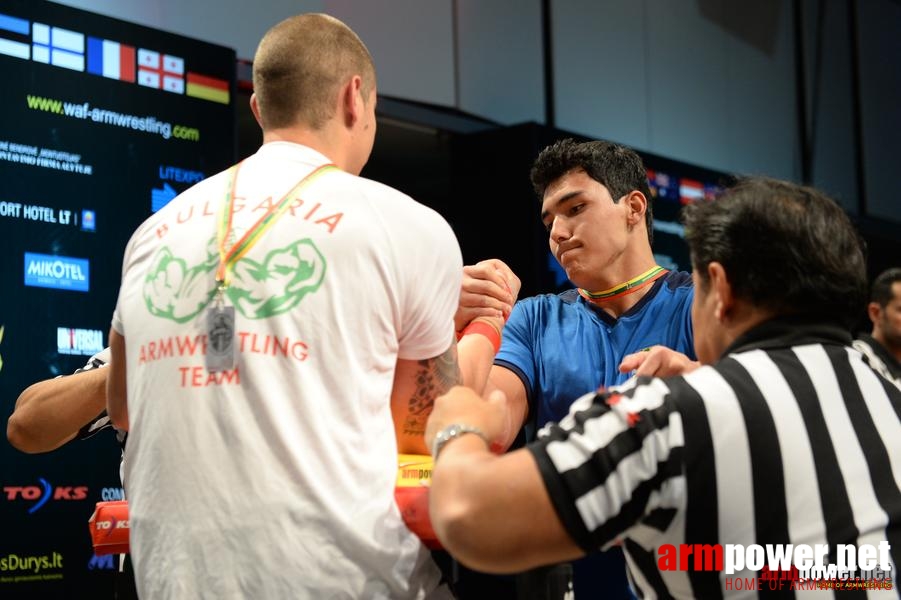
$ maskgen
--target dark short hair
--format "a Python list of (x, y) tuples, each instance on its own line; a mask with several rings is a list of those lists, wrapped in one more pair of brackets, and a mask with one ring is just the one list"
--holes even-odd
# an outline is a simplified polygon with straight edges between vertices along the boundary
[(552, 183), (571, 171), (581, 169), (590, 177), (605, 186), (615, 202), (636, 189), (647, 198), (647, 206), (645, 218), (649, 243), (653, 241), (652, 199), (649, 188), (646, 169), (640, 156), (632, 149), (612, 142), (600, 140), (577, 142), (571, 138), (565, 138), (550, 145), (542, 150), (532, 166), (530, 177), (534, 189), (539, 198), (543, 198), (545, 191)]
[(778, 180), (760, 177), (742, 178), (715, 200), (697, 202), (684, 207), (682, 218), (694, 268), (704, 288), (709, 284), (707, 266), (714, 261), (722, 264), (736, 296), (778, 314), (811, 314), (851, 328), (865, 303), (867, 283), (864, 243), (848, 216), (836, 202), (818, 190)]
[(886, 270), (879, 274), (875, 279), (872, 286), (870, 294), (870, 301), (878, 303), (883, 308), (893, 299), (892, 288), (894, 283), (901, 281), (901, 268), (895, 267)]

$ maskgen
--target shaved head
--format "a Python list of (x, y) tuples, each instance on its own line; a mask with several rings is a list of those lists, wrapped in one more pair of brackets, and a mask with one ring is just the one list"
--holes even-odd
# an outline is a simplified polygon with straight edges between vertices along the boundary
[(340, 20), (325, 14), (311, 13), (290, 17), (277, 24), (266, 33), (258, 46), (253, 63), (253, 85), (259, 108), (261, 124), (264, 129), (276, 129), (299, 125), (318, 131), (334, 114), (336, 97), (341, 86), (354, 75), (362, 77), (364, 99), (375, 86), (375, 71), (371, 55), (359, 37)]

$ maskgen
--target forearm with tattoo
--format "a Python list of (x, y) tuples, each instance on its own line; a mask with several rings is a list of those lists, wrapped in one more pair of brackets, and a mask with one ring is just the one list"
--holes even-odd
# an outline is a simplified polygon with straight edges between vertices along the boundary
[(424, 434), (428, 417), (432, 409), (435, 398), (447, 392), (451, 387), (462, 383), (462, 377), (457, 360), (456, 344), (454, 344), (445, 353), (432, 359), (423, 360), (419, 362), (420, 368), (417, 372), (415, 390), (409, 400), (407, 414), (404, 424), (403, 434), (407, 435), (420, 436)]

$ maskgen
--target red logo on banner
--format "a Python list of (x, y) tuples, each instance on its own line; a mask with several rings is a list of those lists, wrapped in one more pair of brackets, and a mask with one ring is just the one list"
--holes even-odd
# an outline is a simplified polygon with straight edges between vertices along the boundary
[(25, 500), (35, 502), (28, 510), (28, 514), (32, 514), (41, 508), (50, 500), (59, 501), (76, 501), (85, 500), (88, 495), (88, 486), (58, 486), (54, 487), (45, 479), (39, 477), (40, 486), (4, 486), (3, 491), (6, 496), (7, 501)]

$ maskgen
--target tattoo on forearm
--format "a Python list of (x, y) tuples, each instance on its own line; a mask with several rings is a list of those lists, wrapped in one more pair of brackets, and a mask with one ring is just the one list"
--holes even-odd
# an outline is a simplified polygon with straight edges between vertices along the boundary
[(462, 384), (462, 377), (457, 360), (456, 344), (454, 344), (443, 354), (433, 359), (419, 361), (420, 368), (417, 372), (416, 383), (416, 388), (413, 395), (409, 400), (407, 416), (404, 425), (404, 435), (423, 435), (428, 417), (432, 409), (435, 398), (449, 390), (452, 386)]

